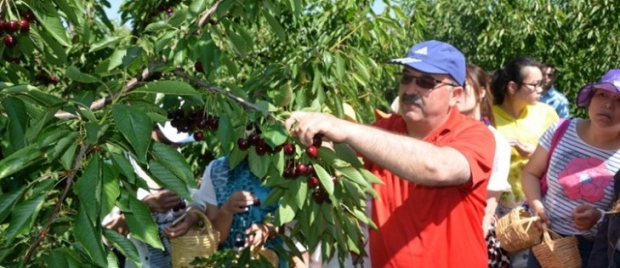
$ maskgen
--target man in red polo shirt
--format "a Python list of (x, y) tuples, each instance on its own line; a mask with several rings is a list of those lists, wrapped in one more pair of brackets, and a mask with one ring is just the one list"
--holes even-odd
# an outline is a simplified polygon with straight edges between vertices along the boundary
[(372, 219), (378, 225), (378, 230), (371, 230), (369, 239), (372, 267), (487, 267), (487, 253), (481, 227), (486, 201), (486, 189), (493, 161), (494, 149), (493, 135), (484, 124), (460, 114), (455, 104), (463, 92), (465, 80), (465, 58), (461, 52), (448, 43), (431, 40), (414, 45), (404, 58), (390, 61), (403, 66), (399, 89), (399, 113), (378, 121), (372, 126), (361, 125), (318, 113), (294, 112), (285, 123), (291, 134), (298, 137), (302, 143), (310, 145), (315, 134), (321, 133), (330, 141), (347, 143), (365, 158), (366, 167), (381, 179), (385, 184), (373, 185), (380, 198), (372, 200)]

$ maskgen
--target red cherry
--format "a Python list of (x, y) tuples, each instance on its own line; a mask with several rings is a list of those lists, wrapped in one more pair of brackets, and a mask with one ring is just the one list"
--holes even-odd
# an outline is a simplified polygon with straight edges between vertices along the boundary
[(173, 8), (168, 8), (167, 10), (166, 8), (166, 12), (169, 16), (170, 15), (174, 12)]
[(200, 61), (196, 61), (194, 65), (195, 71), (201, 73), (205, 72), (204, 71), (202, 64)]
[(327, 194), (321, 191), (317, 191), (312, 194), (312, 197), (318, 204), (322, 204), (327, 198)]
[(320, 134), (315, 134), (313, 137), (313, 141), (312, 145), (316, 147), (321, 147), (322, 143), (323, 134), (322, 134), (318, 133)]
[(197, 141), (202, 141), (204, 138), (204, 133), (199, 131), (200, 132), (195, 132), (193, 135), (194, 139)]
[(206, 129), (208, 126), (208, 121), (206, 119), (202, 119), (200, 120), (196, 123), (196, 127), (199, 129)]
[(308, 166), (304, 164), (300, 164), (302, 163), (298, 164), (296, 168), (298, 173), (301, 175), (307, 175), (308, 170)]
[(295, 169), (293, 168), (289, 168), (284, 171), (283, 176), (286, 178), (296, 178), (298, 175)]
[(316, 158), (318, 155), (318, 148), (315, 146), (310, 146), (306, 148), (306, 152), (308, 156), (312, 158)]
[(252, 133), (248, 138), (249, 142), (253, 145), (257, 145), (259, 140), (260, 140), (260, 138), (258, 134), (254, 133)]
[(261, 204), (261, 200), (259, 199), (255, 199), (254, 202), (254, 204), (252, 205), (256, 206), (260, 206)]
[(309, 164), (307, 165), (308, 169), (307, 174), (310, 175), (311, 175), (315, 174), (315, 170), (312, 164)]
[(309, 187), (311, 188), (315, 188), (319, 186), (319, 182), (320, 182), (318, 178), (313, 176), (309, 178), (307, 182)]
[(30, 28), (30, 22), (25, 18), (20, 21), (20, 28), (21, 32), (25, 33), (29, 32)]
[(287, 155), (293, 155), (295, 152), (295, 146), (292, 144), (288, 143), (284, 145), (283, 150), (284, 148), (284, 153)]
[(10, 35), (6, 35), (3, 40), (6, 46), (11, 47), (11, 48), (16, 46), (17, 45), (17, 41), (14, 37)]
[(26, 21), (30, 22), (34, 21), (35, 17), (33, 13), (31, 12), (33, 11), (29, 11), (25, 14), (24, 15), (23, 19), (28, 20)]
[(337, 184), (339, 180), (338, 179), (337, 177), (332, 177), (332, 180), (333, 184)]
[(0, 33), (4, 32), (7, 26), (7, 22), (3, 20), (0, 20)]
[(50, 78), (50, 82), (54, 84), (58, 83), (59, 79), (56, 75), (52, 75)]
[(15, 64), (19, 64), (21, 60), (20, 59), (19, 57), (10, 57), (9, 60), (9, 62), (11, 62)]
[(5, 25), (5, 31), (8, 33), (12, 33), (16, 32), (19, 28), (20, 27), (19, 22), (20, 21), (12, 20), (10, 21), (8, 21)]
[(243, 150), (247, 150), (251, 145), (248, 140), (241, 138), (240, 137), (237, 141), (237, 146), (238, 144), (239, 149)]
[(260, 146), (256, 146), (255, 149), (256, 154), (260, 156), (264, 155), (267, 151), (265, 147)]

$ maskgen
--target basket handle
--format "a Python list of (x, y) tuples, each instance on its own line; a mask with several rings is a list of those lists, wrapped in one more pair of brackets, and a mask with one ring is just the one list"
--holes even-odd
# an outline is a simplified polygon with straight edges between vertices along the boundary
[(545, 244), (552, 245), (554, 244), (554, 240), (561, 238), (561, 236), (549, 228), (548, 228), (546, 223), (543, 223), (542, 228), (543, 226), (543, 240)]
[(197, 207), (193, 206), (189, 206), (181, 216), (174, 222), (179, 221), (185, 217), (188, 213), (192, 213), (196, 214), (201, 218), (204, 223), (204, 227), (200, 228), (200, 233), (210, 232), (208, 231), (210, 230), (214, 230), (211, 222), (206, 216), (204, 212)]

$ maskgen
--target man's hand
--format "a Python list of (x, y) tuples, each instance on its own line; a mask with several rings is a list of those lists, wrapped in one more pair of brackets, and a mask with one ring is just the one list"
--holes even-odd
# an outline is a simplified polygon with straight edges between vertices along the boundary
[(176, 207), (180, 204), (181, 200), (179, 196), (172, 192), (168, 190), (163, 190), (156, 193), (152, 194), (148, 196), (142, 200), (149, 208), (153, 212), (165, 212), (170, 210)]
[(348, 124), (355, 124), (344, 120), (340, 119), (328, 114), (307, 112), (293, 112), (289, 118), (285, 122), (285, 127), (291, 134), (293, 136), (298, 138), (302, 144), (309, 146), (313, 144), (313, 139), (316, 134), (323, 134), (326, 139), (335, 142), (342, 142), (347, 138), (344, 126)]
[(220, 209), (232, 214), (241, 213), (248, 211), (248, 207), (253, 205), (258, 198), (254, 195), (249, 192), (245, 191), (239, 191), (232, 193), (226, 202)]
[(197, 223), (200, 219), (200, 217), (194, 213), (189, 211), (183, 211), (179, 213), (188, 213), (180, 222), (173, 226), (172, 225), (168, 226), (163, 230), (163, 234), (168, 237), (173, 238), (181, 236), (186, 234), (189, 229)]
[(588, 205), (583, 204), (578, 206), (572, 211), (571, 216), (573, 217), (574, 223), (575, 228), (579, 230), (589, 230), (597, 223), (599, 219), (603, 216), (599, 210)]

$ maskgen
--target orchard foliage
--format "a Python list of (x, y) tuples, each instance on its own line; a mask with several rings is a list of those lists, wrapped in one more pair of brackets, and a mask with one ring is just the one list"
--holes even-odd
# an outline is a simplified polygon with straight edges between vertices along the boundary
[[(361, 224), (373, 225), (364, 212), (366, 194), (374, 195), (370, 184), (377, 182), (348, 147), (336, 144), (330, 149), (323, 147), (308, 149), (288, 136), (281, 123), (288, 113), (294, 110), (330, 111), (336, 116), (343, 117), (343, 101), (356, 108), (359, 121), (370, 121), (376, 103), (386, 103), (382, 95), (396, 87), (390, 69), (381, 65), (388, 59), (403, 52), (411, 41), (399, 22), (410, 18), (372, 13), (369, 1), (247, 1), (229, 0), (129, 1), (121, 7), (122, 21), (129, 29), (107, 18), (103, 9), (109, 2), (102, 0), (1, 0), (0, 17), (3, 21), (17, 21), (31, 15), (28, 31), (2, 32), (17, 41), (0, 43), (0, 126), (2, 159), (0, 165), (0, 266), (62, 267), (109, 266), (117, 261), (110, 247), (103, 245), (104, 238), (131, 260), (138, 261), (137, 252), (129, 240), (101, 226), (101, 220), (116, 205), (124, 212), (133, 236), (156, 247), (163, 247), (148, 209), (135, 196), (136, 188), (147, 188), (144, 181), (135, 175), (127, 156), (134, 158), (157, 183), (191, 200), (186, 186), (195, 186), (207, 163), (214, 157), (229, 155), (233, 166), (245, 159), (249, 159), (251, 171), (275, 190), (263, 204), (282, 204), (272, 219), (279, 225), (298, 220), (292, 235), (312, 248), (321, 242), (325, 258), (331, 258), (338, 249), (340, 259), (350, 252), (363, 253)], [(154, 124), (168, 120), (169, 111), (200, 121), (210, 116), (219, 118), (216, 126), (203, 129), (201, 123), (183, 126), (202, 135), (203, 142), (185, 146), (181, 152), (150, 139)], [(240, 149), (238, 141), (258, 133), (262, 141)], [(294, 149), (290, 155), (276, 148), (286, 144)]]
[(441, 39), (450, 42), (463, 51), (469, 61), (478, 65), (489, 71), (496, 70), (513, 58), (525, 55), (532, 56), (540, 61), (554, 63), (558, 69), (556, 87), (567, 95), (572, 105), (571, 115), (582, 117), (586, 116), (584, 110), (578, 109), (574, 103), (579, 88), (587, 83), (596, 82), (608, 69), (620, 67), (617, 60), (620, 50), (616, 36), (620, 33), (620, 21), (616, 15), (620, 10), (620, 5), (617, 1), (597, 0), (587, 2), (570, 0), (551, 1), (539, 0), (511, 1), (472, 1), (442, 0), (427, 9), (419, 10), (426, 14), (428, 26), (425, 30), (425, 37)]

